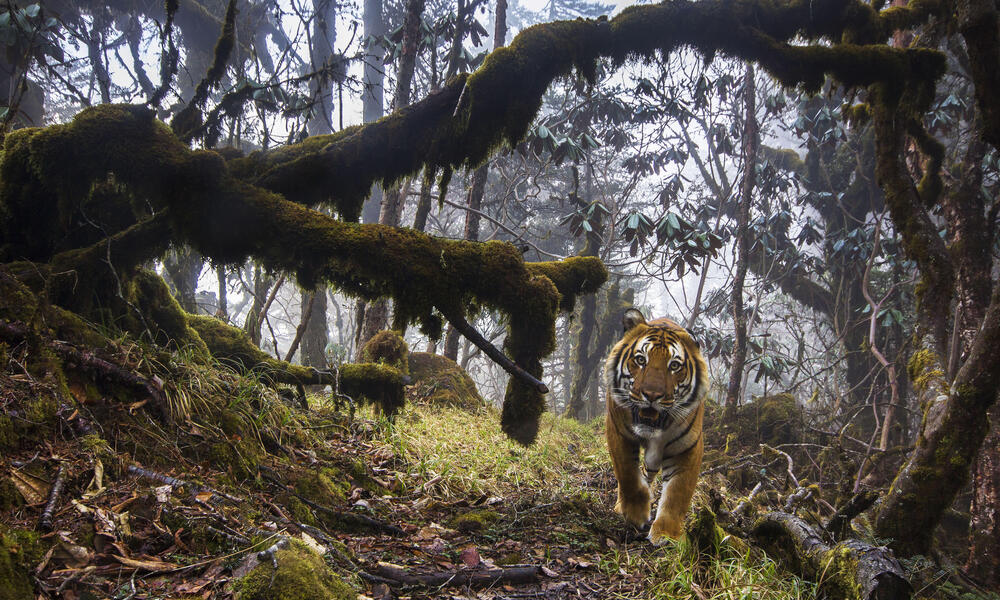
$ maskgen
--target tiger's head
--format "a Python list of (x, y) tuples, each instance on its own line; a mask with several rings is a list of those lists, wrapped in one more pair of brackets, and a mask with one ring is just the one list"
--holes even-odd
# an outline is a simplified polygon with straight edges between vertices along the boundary
[(615, 403), (630, 412), (634, 423), (656, 428), (665, 427), (670, 421), (678, 421), (698, 407), (707, 390), (707, 369), (698, 345), (686, 330), (674, 322), (664, 318), (647, 321), (641, 312), (630, 308), (623, 317), (624, 335), (609, 355), (605, 371), (606, 384)]

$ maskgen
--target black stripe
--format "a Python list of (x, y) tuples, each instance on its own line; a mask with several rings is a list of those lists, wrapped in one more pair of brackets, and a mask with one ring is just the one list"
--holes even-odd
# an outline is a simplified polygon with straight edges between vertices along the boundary
[(692, 418), (683, 432), (668, 442), (662, 445), (661, 448), (664, 449), (668, 448), (669, 446), (678, 441), (688, 434), (697, 418)]
[(695, 440), (693, 443), (683, 450), (678, 452), (674, 454), (674, 456), (678, 456), (688, 451), (696, 445), (701, 438), (702, 436), (700, 433), (699, 435)]

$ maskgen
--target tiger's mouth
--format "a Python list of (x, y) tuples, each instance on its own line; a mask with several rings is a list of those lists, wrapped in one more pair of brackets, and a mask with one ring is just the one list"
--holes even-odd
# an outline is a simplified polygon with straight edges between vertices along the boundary
[(651, 406), (647, 406), (639, 410), (639, 415), (641, 419), (646, 420), (654, 420), (658, 418), (660, 413), (655, 408)]

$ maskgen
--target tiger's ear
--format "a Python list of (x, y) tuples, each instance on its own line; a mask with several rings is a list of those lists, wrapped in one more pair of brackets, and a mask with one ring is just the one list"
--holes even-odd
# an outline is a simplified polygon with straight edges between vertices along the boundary
[(626, 332), (638, 325), (647, 323), (643, 314), (639, 310), (632, 308), (627, 310), (623, 316), (623, 330)]

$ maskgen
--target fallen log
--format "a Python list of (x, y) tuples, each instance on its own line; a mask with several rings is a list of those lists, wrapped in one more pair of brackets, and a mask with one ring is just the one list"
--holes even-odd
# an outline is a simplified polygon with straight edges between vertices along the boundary
[(487, 587), (499, 584), (517, 585), (537, 582), (541, 568), (533, 565), (523, 565), (507, 567), (463, 569), (430, 573), (414, 573), (391, 563), (379, 562), (374, 575), (388, 581), (393, 585), (432, 587), (453, 586)]
[(901, 565), (888, 548), (871, 545), (856, 539), (848, 539), (832, 545), (828, 544), (820, 532), (800, 518), (784, 512), (771, 512), (758, 519), (752, 528), (751, 536), (769, 555), (775, 558), (787, 568), (818, 584), (819, 594), (831, 600), (909, 600), (913, 592)]

